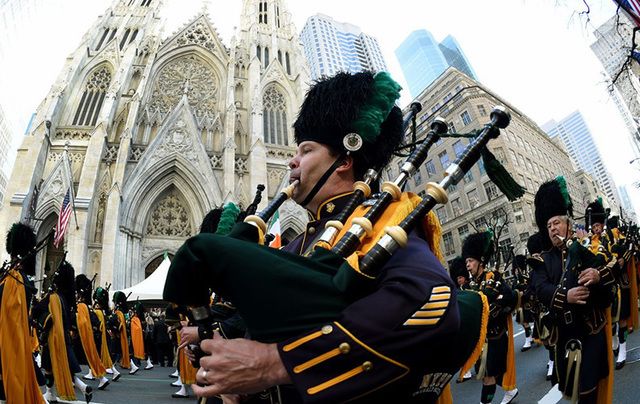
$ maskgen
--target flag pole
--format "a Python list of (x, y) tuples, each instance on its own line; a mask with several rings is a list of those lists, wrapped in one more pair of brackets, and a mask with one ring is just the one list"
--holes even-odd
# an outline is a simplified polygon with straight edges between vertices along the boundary
[(68, 158), (68, 148), (70, 143), (68, 140), (65, 144), (64, 156), (67, 163), (67, 167), (69, 170), (69, 185), (72, 208), (74, 214), (74, 218), (76, 226), (76, 230), (79, 230), (79, 228), (75, 206), (75, 198), (73, 186), (73, 175), (71, 169), (71, 165)]

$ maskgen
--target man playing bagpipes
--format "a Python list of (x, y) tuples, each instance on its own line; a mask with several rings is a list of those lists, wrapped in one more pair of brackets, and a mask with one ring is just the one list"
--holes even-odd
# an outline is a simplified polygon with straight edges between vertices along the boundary
[(102, 333), (100, 327), (101, 323), (98, 317), (91, 307), (93, 284), (84, 274), (78, 274), (75, 280), (77, 300), (76, 319), (78, 333), (86, 360), (90, 369), (88, 374), (82, 377), (89, 380), (99, 379), (99, 383), (98, 390), (104, 390), (110, 381), (105, 377), (106, 371), (101, 359), (99, 352), (102, 342)]
[(464, 241), (462, 249), (462, 256), (465, 260), (467, 269), (470, 275), (469, 287), (486, 295), (489, 301), (490, 313), (487, 330), (487, 339), (478, 372), (478, 378), (482, 377), (483, 385), (481, 393), (481, 403), (491, 403), (496, 391), (496, 384), (500, 384), (506, 392), (501, 404), (508, 404), (519, 394), (516, 386), (515, 361), (513, 342), (513, 328), (511, 314), (515, 309), (518, 302), (518, 295), (503, 281), (500, 273), (496, 271), (488, 271), (486, 267), (491, 259), (494, 250), (493, 241), (493, 234), (489, 231), (469, 235)]
[(130, 369), (129, 374), (134, 374), (138, 371), (138, 367), (134, 363), (130, 356), (129, 344), (127, 328), (127, 321), (125, 313), (128, 313), (127, 297), (122, 291), (116, 291), (113, 296), (112, 300), (114, 304), (113, 314), (108, 321), (108, 328), (110, 332), (112, 340), (112, 350), (114, 363), (120, 361), (120, 366), (125, 369)]
[(531, 348), (533, 339), (534, 311), (533, 313), (534, 303), (534, 294), (533, 287), (530, 280), (529, 270), (526, 261), (526, 256), (519, 254), (513, 258), (512, 266), (514, 277), (512, 289), (520, 293), (521, 299), (520, 304), (516, 312), (516, 321), (521, 324), (525, 332), (525, 341), (521, 349), (521, 353), (527, 351)]
[[(449, 264), (449, 273), (452, 280), (457, 286), (458, 289), (469, 289), (468, 285), (470, 280), (469, 273), (466, 267), (465, 259), (460, 256), (456, 256)], [(473, 376), (470, 367), (465, 373), (461, 371), (459, 377), (456, 381), (457, 383), (461, 383), (471, 379)]]
[[(478, 292), (458, 292), (437, 258), (441, 228), (431, 209), (446, 200), (446, 189), (459, 181), (481, 155), (494, 162), (486, 168), (502, 168), (502, 183), (514, 198), (522, 194), (522, 188), (514, 182), (484, 146), (510, 123), (510, 113), (500, 106), (492, 110), (491, 121), (480, 130), (465, 151), (447, 170), (447, 175), (440, 184), (430, 183), (425, 199), (400, 191), (407, 178), (423, 163), (429, 148), (447, 129), (446, 121), (436, 117), (425, 139), (411, 153), (396, 180), (383, 183), (379, 197), (360, 205), (370, 194), (370, 188), (404, 135), (401, 112), (394, 104), (401, 88), (385, 72), (353, 74), (341, 73), (316, 83), (309, 91), (294, 126), (298, 150), (291, 162), (291, 184), (258, 215), (249, 216), (226, 237), (202, 233), (186, 241), (173, 259), (165, 285), (164, 299), (189, 306), (196, 321), (206, 320), (211, 289), (235, 303), (253, 340), (225, 340), (216, 335), (200, 344), (209, 355), (201, 359), (198, 382), (206, 387), (193, 387), (199, 395), (258, 392), (267, 387), (292, 382), (293, 386), (282, 387), (272, 397), (281, 401), (329, 402), (351, 400), (372, 401), (433, 402), (447, 387), (452, 376), (476, 350), (478, 341), (483, 340), (481, 323), (488, 306)], [(288, 195), (310, 211), (311, 219), (303, 235), (286, 246), (287, 252), (262, 246), (267, 219)], [(461, 312), (468, 317), (461, 323)]]
[[(34, 321), (38, 324), (40, 344), (43, 348), (42, 357), (42, 366), (45, 372), (46, 384), (45, 398), (49, 401), (56, 401), (60, 399), (70, 401), (75, 400), (74, 385), (82, 392), (87, 403), (92, 399), (92, 387), (87, 385), (76, 375), (81, 369), (72, 347), (70, 332), (72, 328), (72, 320), (75, 316), (75, 275), (73, 266), (63, 259), (53, 276), (52, 288), (41, 300), (34, 304), (32, 314)], [(57, 397), (51, 390), (55, 382)]]
[(611, 349), (611, 314), (612, 288), (615, 280), (610, 267), (606, 266), (577, 240), (573, 239), (571, 220), (573, 206), (563, 176), (541, 185), (535, 197), (535, 215), (540, 234), (549, 235), (546, 244), (554, 246), (541, 254), (542, 264), (533, 268), (533, 280), (537, 297), (550, 311), (552, 328), (550, 341), (555, 347), (555, 366), (560, 390), (566, 398), (582, 403), (612, 403), (613, 357)]
[(122, 376), (116, 368), (114, 362), (111, 357), (110, 351), (111, 343), (111, 338), (108, 332), (108, 319), (111, 318), (112, 314), (109, 304), (109, 294), (107, 289), (98, 286), (93, 293), (94, 311), (100, 323), (100, 356), (102, 363), (105, 368), (106, 372), (113, 375), (111, 381), (116, 382)]
[(46, 403), (40, 390), (36, 372), (40, 373), (40, 369), (35, 365), (32, 350), (32, 338), (30, 330), (29, 309), (32, 297), (35, 292), (35, 287), (28, 277), (35, 275), (35, 260), (36, 238), (34, 231), (30, 226), (20, 223), (14, 223), (6, 236), (6, 250), (10, 255), (11, 261), (3, 265), (0, 271), (0, 401), (10, 404), (33, 403)]
[[(449, 338), (457, 332), (459, 324), (455, 287), (425, 240), (426, 235), (421, 228), (410, 235), (407, 246), (394, 255), (374, 291), (345, 309), (336, 321), (278, 343), (261, 343), (244, 339), (224, 340), (217, 335), (202, 343), (202, 349), (211, 354), (201, 359), (197, 380), (206, 387), (193, 387), (198, 395), (214, 395), (222, 392), (239, 393), (256, 392), (272, 386), (292, 383), (294, 387), (280, 389), (279, 394), (285, 402), (313, 401), (335, 402), (362, 397), (363, 401), (387, 399), (406, 402), (430, 395), (438, 396), (451, 378), (450, 374), (429, 374), (433, 353), (430, 342)], [(383, 92), (375, 93), (379, 84), (394, 87), (392, 83), (379, 83), (389, 76), (366, 73), (351, 74), (340, 73), (334, 77), (316, 83), (306, 97), (294, 127), (298, 146), (297, 153), (290, 163), (292, 181), (299, 180), (299, 186), (294, 189), (293, 199), (309, 210), (311, 218), (305, 232), (286, 246), (288, 251), (304, 254), (329, 219), (341, 212), (353, 191), (355, 180), (361, 179), (368, 167), (384, 166), (402, 138), (402, 113), (393, 104), (399, 95), (397, 87), (386, 100)], [(370, 109), (373, 99), (386, 105), (380, 117), (373, 140), (368, 139), (359, 151), (346, 155), (344, 142), (362, 111)], [(418, 311), (431, 300), (441, 307), (428, 322), (414, 321)], [(262, 285), (267, 294), (288, 292), (268, 291), (276, 285)]]

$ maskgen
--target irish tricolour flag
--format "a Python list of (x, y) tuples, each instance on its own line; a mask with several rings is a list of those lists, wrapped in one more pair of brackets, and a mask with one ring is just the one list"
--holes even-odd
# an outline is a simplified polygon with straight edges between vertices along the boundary
[(268, 233), (272, 234), (276, 237), (270, 242), (269, 246), (275, 248), (280, 248), (282, 244), (281, 235), (281, 227), (279, 217), (279, 211), (277, 211), (272, 218), (268, 231)]

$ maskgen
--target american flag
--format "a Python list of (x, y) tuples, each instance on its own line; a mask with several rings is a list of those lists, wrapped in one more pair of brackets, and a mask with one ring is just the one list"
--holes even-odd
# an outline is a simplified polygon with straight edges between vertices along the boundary
[(612, 0), (616, 3), (629, 14), (629, 15), (633, 20), (636, 26), (640, 27), (640, 0)]
[(58, 248), (64, 237), (69, 221), (72, 210), (71, 196), (69, 187), (66, 193), (63, 201), (61, 209), (56, 226), (55, 232), (54, 243), (54, 247)]

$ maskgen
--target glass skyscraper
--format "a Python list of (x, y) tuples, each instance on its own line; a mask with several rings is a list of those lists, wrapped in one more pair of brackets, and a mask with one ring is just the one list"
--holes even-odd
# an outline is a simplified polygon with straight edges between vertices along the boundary
[(382, 56), (378, 42), (375, 38), (362, 32), (360, 28), (351, 24), (338, 22), (326, 15), (318, 14), (308, 18), (302, 31), (300, 37), (310, 69), (311, 78), (316, 79), (322, 76), (330, 76), (340, 71), (344, 71), (354, 73), (366, 70), (377, 72), (387, 70), (386, 64)]
[(453, 67), (477, 81), (476, 75), (458, 43), (453, 36), (449, 35), (439, 44), (428, 30), (415, 30), (405, 39), (395, 52), (412, 95), (416, 97), (429, 85), (449, 67)]
[(619, 204), (619, 200), (614, 183), (605, 167), (601, 156), (590, 131), (584, 119), (579, 111), (575, 111), (559, 122), (553, 120), (543, 125), (542, 128), (551, 138), (559, 137), (565, 145), (568, 153), (574, 162), (579, 168), (592, 175), (605, 193), (611, 203)]

